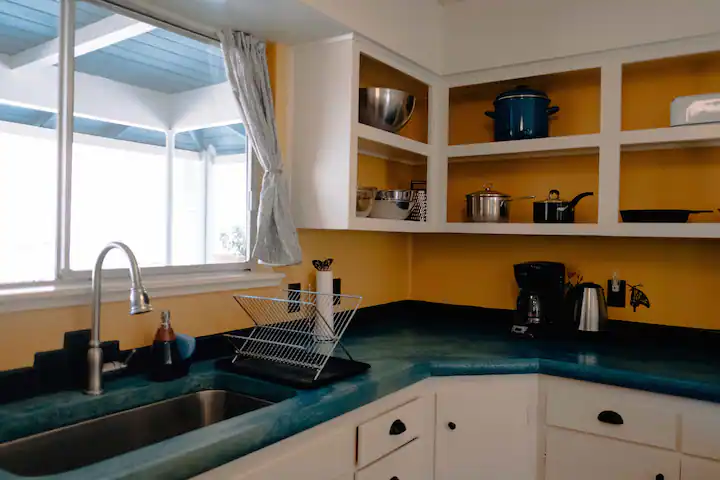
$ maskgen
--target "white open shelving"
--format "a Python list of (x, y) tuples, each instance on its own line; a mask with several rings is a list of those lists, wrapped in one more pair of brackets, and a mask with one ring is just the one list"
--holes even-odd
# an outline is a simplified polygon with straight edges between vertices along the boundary
[[(710, 124), (623, 131), (623, 69), (627, 64), (706, 52), (720, 52), (720, 33), (699, 42), (682, 39), (655, 45), (650, 45), (445, 76), (438, 76), (355, 34), (331, 41), (296, 46), (295, 81), (293, 176), (293, 208), (299, 227), (402, 232), (441, 232), (467, 234), (611, 236), (634, 237), (720, 238), (720, 223), (651, 224), (647, 223), (622, 223), (619, 218), (622, 152), (720, 146), (720, 124)], [(595, 193), (599, 198), (597, 223), (553, 224), (516, 223), (495, 224), (447, 222), (448, 164), (455, 163), (570, 156), (597, 155), (598, 187)], [(450, 89), (564, 73), (584, 69), (599, 69), (599, 132), (519, 141), (448, 145)], [(359, 65), (360, 55), (366, 55), (424, 83), (429, 88), (427, 144), (366, 125), (357, 121)], [(428, 223), (355, 217), (358, 153), (392, 161), (427, 167)]]
[(588, 134), (568, 136), (497, 142), (463, 145), (456, 145), (448, 147), (448, 156), (451, 162), (458, 161), (503, 160), (517, 158), (547, 157), (596, 153), (600, 145), (600, 134)]
[(356, 129), (358, 138), (366, 140), (395, 149), (427, 157), (430, 153), (430, 149), (429, 145), (400, 135), (391, 133), (380, 129), (357, 122)]
[(623, 151), (632, 151), (681, 148), (712, 146), (720, 146), (720, 124), (699, 124), (655, 129), (622, 131), (620, 135), (620, 143)]
[(397, 220), (361, 217), (357, 217), (351, 220), (350, 225), (351, 230), (383, 231), (392, 232), (399, 232), (418, 233), (435, 231), (428, 222), (423, 222), (407, 220)]
[(599, 228), (598, 224), (583, 223), (561, 224), (527, 223), (448, 223), (445, 232), (456, 233), (491, 234), (510, 235), (576, 235), (595, 236), (599, 234)]

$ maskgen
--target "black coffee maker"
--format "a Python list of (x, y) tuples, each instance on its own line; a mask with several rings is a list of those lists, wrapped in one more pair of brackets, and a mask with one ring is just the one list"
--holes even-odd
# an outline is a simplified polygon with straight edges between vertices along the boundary
[(514, 324), (511, 329), (512, 333), (532, 338), (549, 334), (562, 328), (565, 317), (565, 265), (557, 262), (529, 262), (514, 265), (514, 275), (519, 288)]

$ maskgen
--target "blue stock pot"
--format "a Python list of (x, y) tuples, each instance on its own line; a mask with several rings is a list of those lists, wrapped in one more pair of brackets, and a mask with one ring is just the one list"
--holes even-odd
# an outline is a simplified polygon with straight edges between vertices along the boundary
[(534, 90), (526, 86), (519, 86), (514, 89), (498, 95), (493, 104), (496, 110), (484, 112), (489, 117), (494, 119), (494, 141), (502, 141), (548, 137), (549, 131), (548, 125), (549, 121), (549, 116), (559, 111), (559, 107), (555, 106), (549, 107), (550, 100), (545, 92)]

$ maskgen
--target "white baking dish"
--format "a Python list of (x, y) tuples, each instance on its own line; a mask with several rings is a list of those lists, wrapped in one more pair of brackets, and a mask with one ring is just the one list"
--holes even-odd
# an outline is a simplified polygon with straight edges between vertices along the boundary
[(709, 93), (705, 94), (679, 97), (675, 98), (671, 104), (671, 125), (675, 126), (695, 124), (720, 122), (720, 93)]

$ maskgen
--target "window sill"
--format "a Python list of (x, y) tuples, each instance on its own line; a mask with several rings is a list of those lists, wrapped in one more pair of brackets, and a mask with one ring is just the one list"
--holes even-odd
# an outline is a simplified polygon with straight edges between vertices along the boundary
[[(285, 274), (269, 271), (230, 273), (226, 272), (149, 276), (144, 278), (144, 284), (151, 298), (167, 297), (244, 289), (280, 286)], [(0, 313), (74, 306), (91, 304), (91, 286), (89, 281), (83, 282), (59, 282), (54, 285), (17, 288), (0, 290)], [(129, 279), (103, 279), (102, 288), (102, 299), (104, 303), (127, 300), (129, 293)]]

